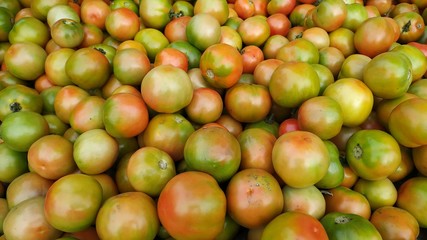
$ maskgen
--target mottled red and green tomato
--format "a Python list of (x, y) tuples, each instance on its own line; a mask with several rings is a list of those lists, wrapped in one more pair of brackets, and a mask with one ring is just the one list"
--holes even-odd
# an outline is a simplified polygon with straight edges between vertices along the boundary
[(169, 0), (161, 0), (157, 1), (145, 0), (139, 0), (139, 15), (144, 26), (149, 28), (153, 28), (161, 30), (170, 22), (169, 12), (172, 7), (172, 2)]
[(105, 26), (106, 30), (110, 36), (117, 40), (121, 42), (134, 39), (135, 35), (140, 29), (140, 18), (135, 12), (130, 9), (122, 7), (124, 8), (113, 9), (107, 16), (105, 22)]
[(43, 109), (43, 99), (41, 95), (34, 89), (21, 84), (11, 85), (6, 87), (0, 91), (0, 101), (1, 99), (0, 108), (0, 121), (4, 120), (6, 116), (12, 113), (22, 111), (30, 111), (38, 113), (41, 113)]
[(45, 64), (45, 73), (48, 78), (54, 85), (59, 86), (64, 86), (73, 84), (70, 78), (67, 74), (65, 70), (65, 66), (68, 59), (75, 51), (74, 49), (66, 48), (61, 48), (49, 54), (46, 59)]
[(193, 97), (189, 105), (186, 106), (185, 111), (190, 121), (200, 124), (205, 124), (210, 122), (214, 122), (221, 116), (223, 109), (223, 100), (219, 92), (211, 88), (205, 87), (201, 87), (193, 90)]
[(388, 206), (392, 206), (396, 203), (397, 197), (397, 190), (393, 183), (390, 179), (386, 178), (380, 180), (376, 180), (372, 181), (363, 179), (364, 178), (360, 178), (356, 183), (353, 188), (354, 190), (363, 194), (368, 200), (372, 210), (375, 210), (382, 207)]
[(43, 48), (36, 44), (31, 42), (19, 42), (11, 45), (6, 51), (4, 57), (4, 63), (7, 70), (9, 72), (14, 76), (22, 80), (31, 81), (35, 80), (43, 74), (45, 70), (45, 61), (47, 57), (47, 53)]
[(84, 32), (83, 25), (78, 21), (71, 19), (60, 19), (53, 24), (50, 29), (52, 38), (55, 43), (62, 48), (74, 48), (78, 46), (83, 42), (85, 33)]
[(362, 194), (349, 188), (343, 186), (339, 186), (328, 190), (324, 192), (324, 196), (326, 205), (326, 214), (336, 212), (351, 214), (355, 214), (360, 216), (366, 219), (369, 219), (371, 214), (371, 210), (368, 199)]
[(301, 188), (294, 188), (286, 185), (282, 187), (282, 191), (284, 199), (283, 212), (299, 212), (307, 214), (317, 219), (319, 219), (324, 216), (325, 212), (326, 203), (322, 193), (318, 188), (312, 185), (307, 187)]
[(136, 86), (140, 86), (141, 82), (144, 77), (151, 69), (150, 60), (147, 55), (147, 54), (141, 51), (134, 48), (130, 48), (117, 51), (113, 59), (113, 71), (114, 75), (122, 84), (126, 84)]
[(324, 0), (318, 4), (312, 14), (313, 22), (315, 25), (329, 32), (333, 31), (337, 29), (342, 26), (347, 16), (347, 7), (344, 1), (340, 0)]
[(188, 23), (186, 29), (186, 33), (187, 41), (201, 51), (205, 51), (208, 47), (220, 42), (221, 36), (221, 26), (218, 21), (215, 17), (207, 13), (200, 13), (193, 16), (192, 18)]
[(11, 44), (17, 43), (21, 43), (30, 42), (38, 45), (43, 48), (45, 47), (50, 38), (50, 34), (49, 29), (44, 22), (38, 19), (33, 16), (29, 16), (16, 20), (15, 21), (11, 30), (9, 31), (8, 40)]
[(400, 186), (398, 190), (398, 196), (396, 206), (403, 209), (407, 211), (415, 217), (418, 223), (421, 228), (425, 228), (427, 225), (426, 203), (427, 193), (426, 188), (427, 190), (427, 178), (422, 176), (418, 177), (414, 177), (410, 178), (403, 182)]

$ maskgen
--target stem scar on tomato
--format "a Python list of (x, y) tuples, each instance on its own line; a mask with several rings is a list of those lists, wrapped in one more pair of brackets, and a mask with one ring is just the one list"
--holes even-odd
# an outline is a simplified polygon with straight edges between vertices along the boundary
[(356, 159), (360, 159), (362, 157), (363, 151), (360, 145), (359, 144), (355, 144), (357, 145), (353, 148), (353, 154)]
[(164, 170), (167, 169), (168, 165), (168, 163), (164, 160), (160, 160), (158, 163), (160, 169)]
[(402, 26), (402, 33), (409, 32), (410, 31), (411, 21), (410, 19), (409, 21)]
[(11, 102), (9, 106), (11, 111), (14, 112), (18, 112), (22, 110), (22, 107), (20, 103), (18, 102)]
[(337, 217), (336, 217), (334, 222), (336, 223), (334, 224), (345, 224), (351, 221), (352, 219), (352, 218), (345, 216), (339, 216)]

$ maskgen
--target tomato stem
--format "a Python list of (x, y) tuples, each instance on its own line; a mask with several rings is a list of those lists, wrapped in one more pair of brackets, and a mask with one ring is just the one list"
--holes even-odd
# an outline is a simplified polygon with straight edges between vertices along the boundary
[(335, 223), (338, 224), (345, 224), (351, 221), (352, 219), (346, 216), (339, 216), (335, 218)]
[(353, 148), (353, 154), (356, 159), (360, 159), (362, 157), (363, 151), (360, 145), (359, 144), (355, 144), (357, 145)]
[(18, 112), (22, 110), (22, 107), (20, 103), (18, 102), (11, 102), (9, 106), (11, 111), (14, 112)]
[(410, 19), (409, 21), (402, 26), (402, 33), (405, 33), (410, 31), (411, 21)]

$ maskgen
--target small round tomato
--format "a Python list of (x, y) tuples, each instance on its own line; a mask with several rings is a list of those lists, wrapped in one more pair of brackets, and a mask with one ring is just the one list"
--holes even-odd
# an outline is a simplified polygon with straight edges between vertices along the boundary
[(99, 29), (105, 30), (105, 24), (106, 18), (111, 11), (112, 10), (108, 4), (104, 1), (83, 1), (80, 5), (80, 14), (81, 20), (83, 23), (96, 25)]
[(305, 38), (298, 38), (293, 40), (286, 44), (277, 51), (276, 58), (285, 62), (292, 62), (296, 61), (299, 62), (303, 62), (312, 64), (319, 63), (319, 51), (315, 44), (309, 40)]
[(82, 133), (89, 130), (94, 129), (99, 129), (104, 128), (104, 123), (102, 117), (102, 108), (106, 100), (98, 96), (89, 96), (84, 99), (76, 105), (71, 114), (69, 120), (70, 126), (79, 133)]
[(110, 36), (117, 40), (122, 42), (128, 40), (134, 39), (135, 35), (140, 29), (140, 21), (139, 17), (135, 12), (130, 9), (126, 8), (117, 8), (119, 9), (114, 9), (106, 16), (105, 25), (106, 30)]
[(388, 124), (390, 115), (394, 108), (398, 106), (401, 103), (409, 99), (418, 97), (414, 94), (408, 92), (406, 93), (400, 97), (399, 97), (392, 99), (383, 99), (376, 104), (375, 109), (375, 110), (379, 123), (388, 130)]
[(320, 190), (316, 187), (314, 185), (302, 188), (295, 188), (285, 185), (282, 189), (283, 197), (284, 199), (283, 212), (299, 212), (307, 214), (317, 219), (319, 219), (324, 216), (325, 212), (325, 200)]
[(326, 47), (329, 47), (330, 43), (328, 32), (325, 30), (319, 27), (311, 27), (313, 28), (308, 28), (303, 31), (302, 38), (306, 39), (313, 43), (319, 50)]
[(223, 111), (223, 100), (220, 94), (215, 90), (210, 88), (204, 87), (194, 89), (193, 93), (193, 97), (189, 105), (186, 106), (185, 111), (190, 121), (200, 124), (205, 124), (211, 122), (215, 122), (221, 115)]
[(387, 206), (392, 206), (396, 203), (397, 197), (397, 190), (393, 183), (390, 179), (386, 178), (379, 180), (373, 180), (373, 181), (362, 179), (364, 178), (359, 178), (355, 185), (353, 187), (354, 190), (364, 195), (367, 199), (372, 210), (375, 210), (382, 207)]
[(32, 88), (19, 84), (11, 85), (6, 87), (0, 91), (0, 97), (1, 101), (0, 108), (0, 121), (4, 120), (6, 116), (12, 113), (22, 111), (30, 111), (38, 113), (42, 113), (44, 103), (41, 95), (37, 91)]
[(318, 95), (320, 90), (319, 78), (316, 72), (310, 64), (305, 62), (287, 62), (278, 66), (272, 75), (269, 85), (269, 91), (274, 102), (281, 106), (292, 108), (297, 107), (307, 100)]
[(273, 175), (264, 170), (252, 168), (253, 169), (245, 169), (238, 172), (231, 178), (227, 185), (226, 193), (227, 203), (227, 211), (234, 220), (240, 225), (249, 229), (261, 227), (268, 223), (282, 212), (283, 206), (283, 195), (279, 184)]
[[(59, 179), (54, 182), (46, 194), (44, 208), (44, 212), (47, 222), (57, 229), (66, 232), (75, 232), (83, 230), (95, 223), (97, 214), (102, 202), (102, 187), (93, 177), (82, 174), (70, 174)], [(83, 202), (85, 203), (84, 205), (80, 204)], [(78, 208), (74, 207), (76, 206), (81, 206)]]
[(50, 38), (50, 34), (49, 29), (44, 23), (44, 22), (32, 16), (28, 16), (23, 18), (16, 21), (15, 22), (11, 30), (9, 31), (8, 40), (11, 44), (17, 43), (30, 42), (38, 45), (44, 48)]
[(364, 122), (369, 115), (372, 110), (374, 102), (374, 98), (372, 93), (368, 86), (359, 79), (351, 78), (344, 78), (338, 80), (331, 84), (324, 90), (323, 95), (330, 97), (339, 103), (343, 112), (343, 126), (357, 126)]
[(337, 77), (338, 79), (345, 78), (357, 78), (355, 79), (363, 80), (363, 74), (367, 64), (371, 61), (371, 58), (365, 55), (361, 54), (353, 54), (346, 57), (341, 66), (341, 68), (339, 72)]
[(197, 1), (194, 5), (194, 14), (196, 15), (202, 13), (206, 13), (216, 18), (219, 24), (222, 25), (225, 23), (229, 15), (229, 8), (226, 1), (222, 0), (199, 0), (201, 1)]
[(207, 13), (200, 13), (192, 17), (192, 18), (188, 23), (186, 29), (186, 34), (188, 42), (190, 43), (201, 51), (203, 51), (209, 47), (220, 42), (221, 34), (221, 30), (220, 25), (217, 19), (211, 15)]
[(272, 0), (268, 2), (267, 7), (267, 11), (269, 15), (272, 15), (276, 13), (280, 13), (287, 16), (288, 15), (289, 15), (297, 4), (295, 3), (298, 1), (292, 0)]
[(83, 25), (79, 22), (72, 19), (60, 19), (53, 24), (50, 29), (51, 31), (51, 36), (57, 45), (63, 48), (74, 48), (78, 46), (83, 42), (84, 38), (84, 32)]
[(382, 238), (379, 232), (373, 224), (367, 219), (355, 214), (339, 212), (333, 212), (325, 215), (320, 221), (324, 227), (328, 235), (329, 239), (333, 240), (344, 239), (364, 239), (381, 240)]
[(188, 69), (190, 70), (194, 68), (199, 68), (200, 64), (200, 60), (202, 53), (195, 47), (188, 42), (186, 41), (180, 40), (176, 40), (178, 41), (171, 42), (167, 47), (173, 48), (178, 50), (185, 54), (187, 58), (188, 62)]
[(279, 128), (279, 136), (283, 135), (285, 133), (298, 130), (302, 130), (299, 128), (298, 119), (296, 118), (288, 118), (286, 119), (280, 123)]
[(247, 45), (254, 45), (259, 47), (263, 45), (270, 35), (270, 27), (267, 21), (267, 18), (263, 16), (257, 15), (258, 16), (253, 16), (246, 19), (242, 22), (240, 24), (237, 30), (241, 37), (244, 44)]
[(304, 239), (311, 240), (320, 240), (329, 239), (326, 231), (319, 220), (310, 215), (304, 213), (296, 212), (286, 212), (281, 214), (275, 218), (265, 226), (262, 235), (261, 240), (268, 240), (291, 239), (297, 236)]
[(313, 21), (316, 26), (320, 27), (328, 32), (334, 31), (335, 30), (342, 26), (347, 16), (347, 8), (345, 3), (341, 0), (324, 0), (316, 7), (313, 13)]
[(158, 198), (157, 207), (157, 211), (161, 224), (172, 237), (178, 239), (212, 239), (222, 232), (224, 226), (226, 213), (226, 198), (225, 194), (218, 184), (216, 180), (209, 174), (197, 171), (188, 171), (179, 174), (172, 178), (166, 185)]
[(425, 24), (423, 18), (419, 13), (411, 11), (408, 12), (400, 13), (393, 18), (397, 23), (401, 31), (401, 33), (398, 40), (400, 43), (406, 43), (416, 41), (423, 35), (425, 27)]
[(181, 40), (182, 41), (187, 41), (186, 31), (186, 27), (189, 21), (192, 19), (191, 16), (181, 16), (183, 17), (176, 18), (172, 20), (165, 26), (164, 31), (163, 31), (165, 36), (171, 43), (177, 41)]
[[(154, 239), (158, 232), (160, 223), (156, 211), (156, 205), (152, 198), (146, 194), (141, 192), (129, 192), (119, 194), (107, 199), (98, 212), (96, 219), (96, 231), (100, 238), (121, 239), (121, 238), (132, 239)], [(120, 208), (120, 212), (116, 210)]]
[(403, 182), (400, 186), (398, 190), (398, 196), (396, 206), (403, 209), (407, 211), (414, 216), (417, 220), (421, 228), (425, 228), (427, 225), (427, 216), (426, 212), (427, 208), (426, 206), (427, 190), (426, 192), (427, 186), (427, 177), (412, 177)]
[(262, 49), (264, 56), (265, 59), (273, 59), (284, 62), (282, 60), (276, 59), (277, 54), (280, 49), (281, 48), (287, 44), (289, 43), (289, 41), (285, 36), (279, 35), (271, 35), (266, 41), (263, 46)]
[(320, 86), (319, 95), (323, 95), (323, 93), (327, 86), (328, 86), (334, 82), (335, 80), (335, 78), (333, 74), (330, 69), (326, 66), (321, 64), (312, 64), (312, 66), (318, 75), (319, 79), (320, 83), (319, 81)]
[(362, 194), (349, 188), (341, 186), (339, 186), (328, 190), (324, 192), (324, 196), (326, 204), (326, 214), (336, 212), (351, 214), (355, 214), (368, 220), (371, 214), (371, 210), (368, 199)]
[(270, 28), (270, 34), (271, 36), (275, 35), (279, 35), (286, 36), (288, 32), (291, 27), (291, 23), (289, 19), (287, 14), (277, 13), (276, 13), (269, 15), (267, 18), (267, 23), (269, 24)]
[(144, 76), (148, 73), (151, 68), (150, 61), (147, 55), (143, 52), (134, 48), (130, 48), (128, 49), (124, 49), (117, 51), (114, 57), (113, 62), (113, 72), (115, 76), (122, 84), (126, 84), (136, 86), (140, 85)]
[(304, 131), (292, 131), (281, 135), (276, 141), (273, 147), (272, 154), (272, 158), (273, 166), (276, 172), (285, 183), (290, 186), (295, 188), (311, 186), (323, 178), (327, 173), (330, 160), (329, 159), (329, 152), (323, 141), (316, 135), (310, 132)]
[(414, 216), (407, 211), (403, 209), (396, 207), (390, 206), (386, 206), (377, 209), (373, 212), (370, 221), (377, 229), (383, 238), (384, 239), (398, 238), (407, 239), (416, 239), (420, 232), (419, 224), (418, 223)]
[(161, 50), (165, 48), (169, 45), (169, 41), (163, 33), (163, 32), (157, 29), (153, 28), (143, 28), (137, 32), (134, 38), (135, 41), (142, 43), (142, 44), (146, 50), (146, 53), (149, 58), (151, 62), (154, 62), (156, 56)]
[(227, 44), (223, 43), (219, 43), (211, 46), (202, 53), (200, 60), (200, 68), (203, 78), (213, 86), (219, 88), (228, 88), (236, 84), (239, 80), (243, 72), (243, 62), (241, 54), (237, 50), (237, 49)]
[(225, 25), (220, 27), (221, 29), (221, 37), (219, 43), (225, 43), (234, 47), (239, 51), (243, 50), (242, 49), (242, 44), (243, 46), (242, 40), (238, 32), (231, 27)]
[(267, 59), (260, 62), (255, 68), (253, 73), (254, 79), (254, 83), (266, 86), (267, 88), (269, 85), (269, 83), (271, 79), (271, 77), (274, 71), (282, 62), (284, 61), (273, 58), (274, 59)]
[(354, 43), (354, 32), (349, 29), (341, 27), (329, 33), (330, 45), (330, 47), (334, 47), (340, 50), (344, 56), (346, 58), (352, 55), (357, 53)]
[(169, 47), (166, 47), (156, 54), (154, 62), (154, 67), (161, 65), (165, 65), (169, 64), (178, 67), (187, 72), (188, 68), (188, 59), (186, 55), (182, 52), (177, 49)]
[(319, 64), (325, 66), (330, 70), (334, 77), (337, 77), (342, 67), (342, 63), (344, 62), (345, 58), (344, 54), (338, 48), (332, 47), (325, 47), (321, 49), (319, 49)]
[(366, 9), (364, 5), (362, 4), (356, 3), (352, 3), (350, 4), (346, 4), (347, 11), (347, 15), (342, 25), (342, 27), (347, 28), (354, 32), (368, 17), (368, 14)]
[(57, 115), (59, 119), (65, 123), (69, 123), (70, 118), (72, 110), (84, 99), (89, 96), (90, 96), (88, 92), (74, 85), (68, 85), (61, 88), (55, 96), (54, 105), (55, 114)]

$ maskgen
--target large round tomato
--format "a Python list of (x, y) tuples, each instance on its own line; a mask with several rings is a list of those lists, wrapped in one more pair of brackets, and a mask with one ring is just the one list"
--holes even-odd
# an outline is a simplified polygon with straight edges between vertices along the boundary
[(339, 186), (328, 190), (324, 192), (324, 196), (326, 204), (326, 214), (334, 212), (346, 213), (355, 214), (360, 216), (368, 220), (371, 214), (371, 210), (368, 199), (362, 194), (349, 188), (343, 186)]
[(301, 188), (295, 188), (285, 185), (282, 189), (284, 199), (283, 212), (299, 212), (304, 213), (319, 219), (324, 216), (325, 212), (326, 203), (321, 191), (316, 187), (312, 185), (307, 187)]
[(319, 63), (319, 50), (314, 43), (309, 40), (305, 38), (298, 38), (293, 40), (286, 44), (282, 47), (277, 50), (276, 58), (285, 62), (293, 62), (295, 61), (308, 63), (313, 64)]
[(427, 100), (420, 98), (416, 97), (405, 101), (396, 106), (391, 112), (389, 118), (388, 125), (391, 135), (402, 145), (409, 147), (416, 147), (427, 144), (427, 129), (423, 126), (427, 118), (427, 115), (425, 110), (427, 106)]
[(412, 177), (403, 182), (403, 184), (399, 187), (398, 192), (398, 197), (396, 203), (397, 207), (401, 208), (407, 211), (413, 215), (417, 219), (419, 226), (423, 228), (427, 227), (427, 212), (426, 214), (427, 209), (426, 205), (427, 201), (426, 202), (427, 196), (427, 177)]
[(169, 24), (170, 20), (169, 14), (172, 7), (172, 1), (168, 0), (150, 1), (152, 0), (139, 0), (139, 15), (142, 21), (142, 23), (145, 27), (158, 29), (161, 30), (165, 27), (168, 22)]
[(315, 9), (313, 13), (313, 21), (315, 25), (329, 32), (333, 31), (337, 29), (342, 26), (347, 16), (347, 8), (345, 2), (341, 0), (323, 0)]
[(190, 43), (201, 51), (203, 51), (212, 45), (219, 43), (221, 38), (221, 30), (220, 25), (217, 19), (211, 15), (207, 13), (200, 13), (192, 17), (192, 18), (188, 23), (186, 29), (186, 36), (189, 43)]
[(157, 204), (157, 211), (160, 221), (163, 226), (172, 237), (178, 239), (213, 239), (222, 232), (225, 223), (226, 209), (226, 198), (225, 194), (219, 186), (215, 179), (207, 173), (192, 171), (188, 171), (179, 174), (172, 178), (166, 185), (160, 194)]
[(210, 174), (219, 182), (224, 182), (228, 180), (238, 171), (241, 160), (241, 154), (240, 145), (237, 139), (229, 131), (222, 127), (202, 127), (191, 134), (185, 143), (184, 150), (184, 159), (189, 169), (205, 172)]
[(11, 45), (6, 51), (4, 57), (4, 63), (8, 71), (13, 75), (20, 79), (30, 81), (34, 80), (41, 76), (44, 72), (45, 68), (45, 61), (47, 57), (47, 53), (43, 48), (36, 44), (31, 42), (19, 42)]
[(83, 42), (85, 35), (84, 28), (83, 30), (83, 25), (79, 22), (72, 19), (60, 19), (53, 24), (50, 29), (51, 31), (51, 36), (54, 42), (59, 46), (63, 48), (74, 48), (78, 46)]
[(304, 213), (298, 212), (286, 212), (279, 215), (266, 225), (263, 231), (262, 235), (261, 240), (270, 240), (291, 239), (295, 239), (300, 238), (310, 240), (321, 240), (328, 239), (327, 233), (319, 220), (312, 216)]
[(325, 215), (320, 221), (324, 227), (327, 233), (330, 240), (335, 240), (346, 239), (351, 240), (362, 239), (383, 240), (380, 234), (373, 224), (369, 220), (362, 217), (358, 215), (349, 213), (333, 212)]
[(310, 132), (300, 130), (285, 133), (278, 138), (273, 146), (272, 155), (273, 166), (276, 172), (285, 183), (294, 188), (307, 187), (314, 184), (323, 178), (327, 172), (330, 160), (329, 159), (329, 152), (323, 141), (316, 135)]
[(64, 86), (73, 84), (70, 78), (67, 74), (65, 70), (65, 66), (68, 59), (76, 50), (69, 48), (61, 48), (49, 54), (46, 59), (45, 64), (45, 73), (48, 78), (54, 85), (59, 86)]
[(41, 113), (43, 109), (43, 99), (37, 91), (32, 88), (19, 84), (11, 85), (6, 87), (0, 91), (0, 97), (1, 101), (0, 106), (0, 121), (3, 121), (5, 117), (11, 113), (15, 112), (24, 111), (30, 111), (34, 112)]
[(359, 178), (353, 188), (354, 190), (363, 194), (367, 199), (372, 210), (375, 210), (382, 207), (387, 206), (393, 206), (397, 199), (397, 190), (393, 183), (390, 179), (386, 178), (380, 180), (376, 180), (372, 181), (363, 179), (364, 178)]
[(49, 30), (47, 26), (40, 20), (32, 16), (29, 16), (16, 21), (13, 26), (9, 33), (8, 39), (10, 43), (15, 44), (13, 43), (18, 43), (29, 42), (37, 44), (41, 47), (45, 47), (45, 46), (50, 38)]
[(384, 131), (373, 129), (360, 130), (353, 134), (348, 140), (346, 148), (346, 159), (351, 168), (354, 170), (357, 175), (366, 180), (378, 180), (383, 179), (394, 172), (395, 172), (401, 161), (401, 156), (399, 144), (390, 134)]
[(141, 84), (142, 80), (151, 68), (150, 61), (146, 53), (139, 50), (132, 48), (124, 49), (117, 51), (114, 57), (113, 62), (113, 71), (114, 75), (122, 84), (126, 84), (135, 86), (139, 86)]
[(329, 96), (340, 104), (343, 114), (343, 125), (352, 127), (357, 126), (364, 122), (368, 117), (373, 108), (374, 100), (373, 95), (371, 91), (361, 80), (353, 78), (343, 78), (336, 81), (328, 86), (323, 93), (324, 96)]
[[(45, 199), (44, 212), (47, 222), (57, 229), (66, 232), (75, 232), (83, 230), (95, 223), (95, 219), (102, 202), (102, 187), (93, 177), (82, 174), (71, 174), (63, 177), (54, 182), (47, 192)], [(81, 206), (77, 208), (74, 206)]]
[(98, 96), (89, 96), (84, 99), (79, 103), (77, 104), (71, 113), (69, 121), (71, 127), (79, 133), (82, 133), (89, 130), (94, 129), (99, 129), (104, 128), (103, 115), (103, 106), (105, 102), (105, 99)]
[[(156, 211), (156, 205), (152, 198), (146, 194), (141, 192), (129, 192), (127, 193), (122, 193), (107, 199), (98, 212), (96, 219), (96, 231), (101, 239), (154, 239), (158, 232), (160, 223)], [(120, 212), (116, 210), (120, 208)]]
[(1, 175), (0, 181), (4, 183), (9, 183), (23, 174), (28, 172), (28, 168), (27, 153), (25, 152), (19, 152), (12, 149), (4, 142), (0, 144), (0, 153), (2, 157), (2, 161), (0, 165), (0, 171)]
[(398, 41), (402, 43), (406, 43), (416, 41), (424, 34), (425, 24), (423, 18), (420, 13), (419, 13), (412, 11), (407, 11), (409, 12), (404, 12), (397, 15), (392, 18), (397, 22), (401, 32)]

